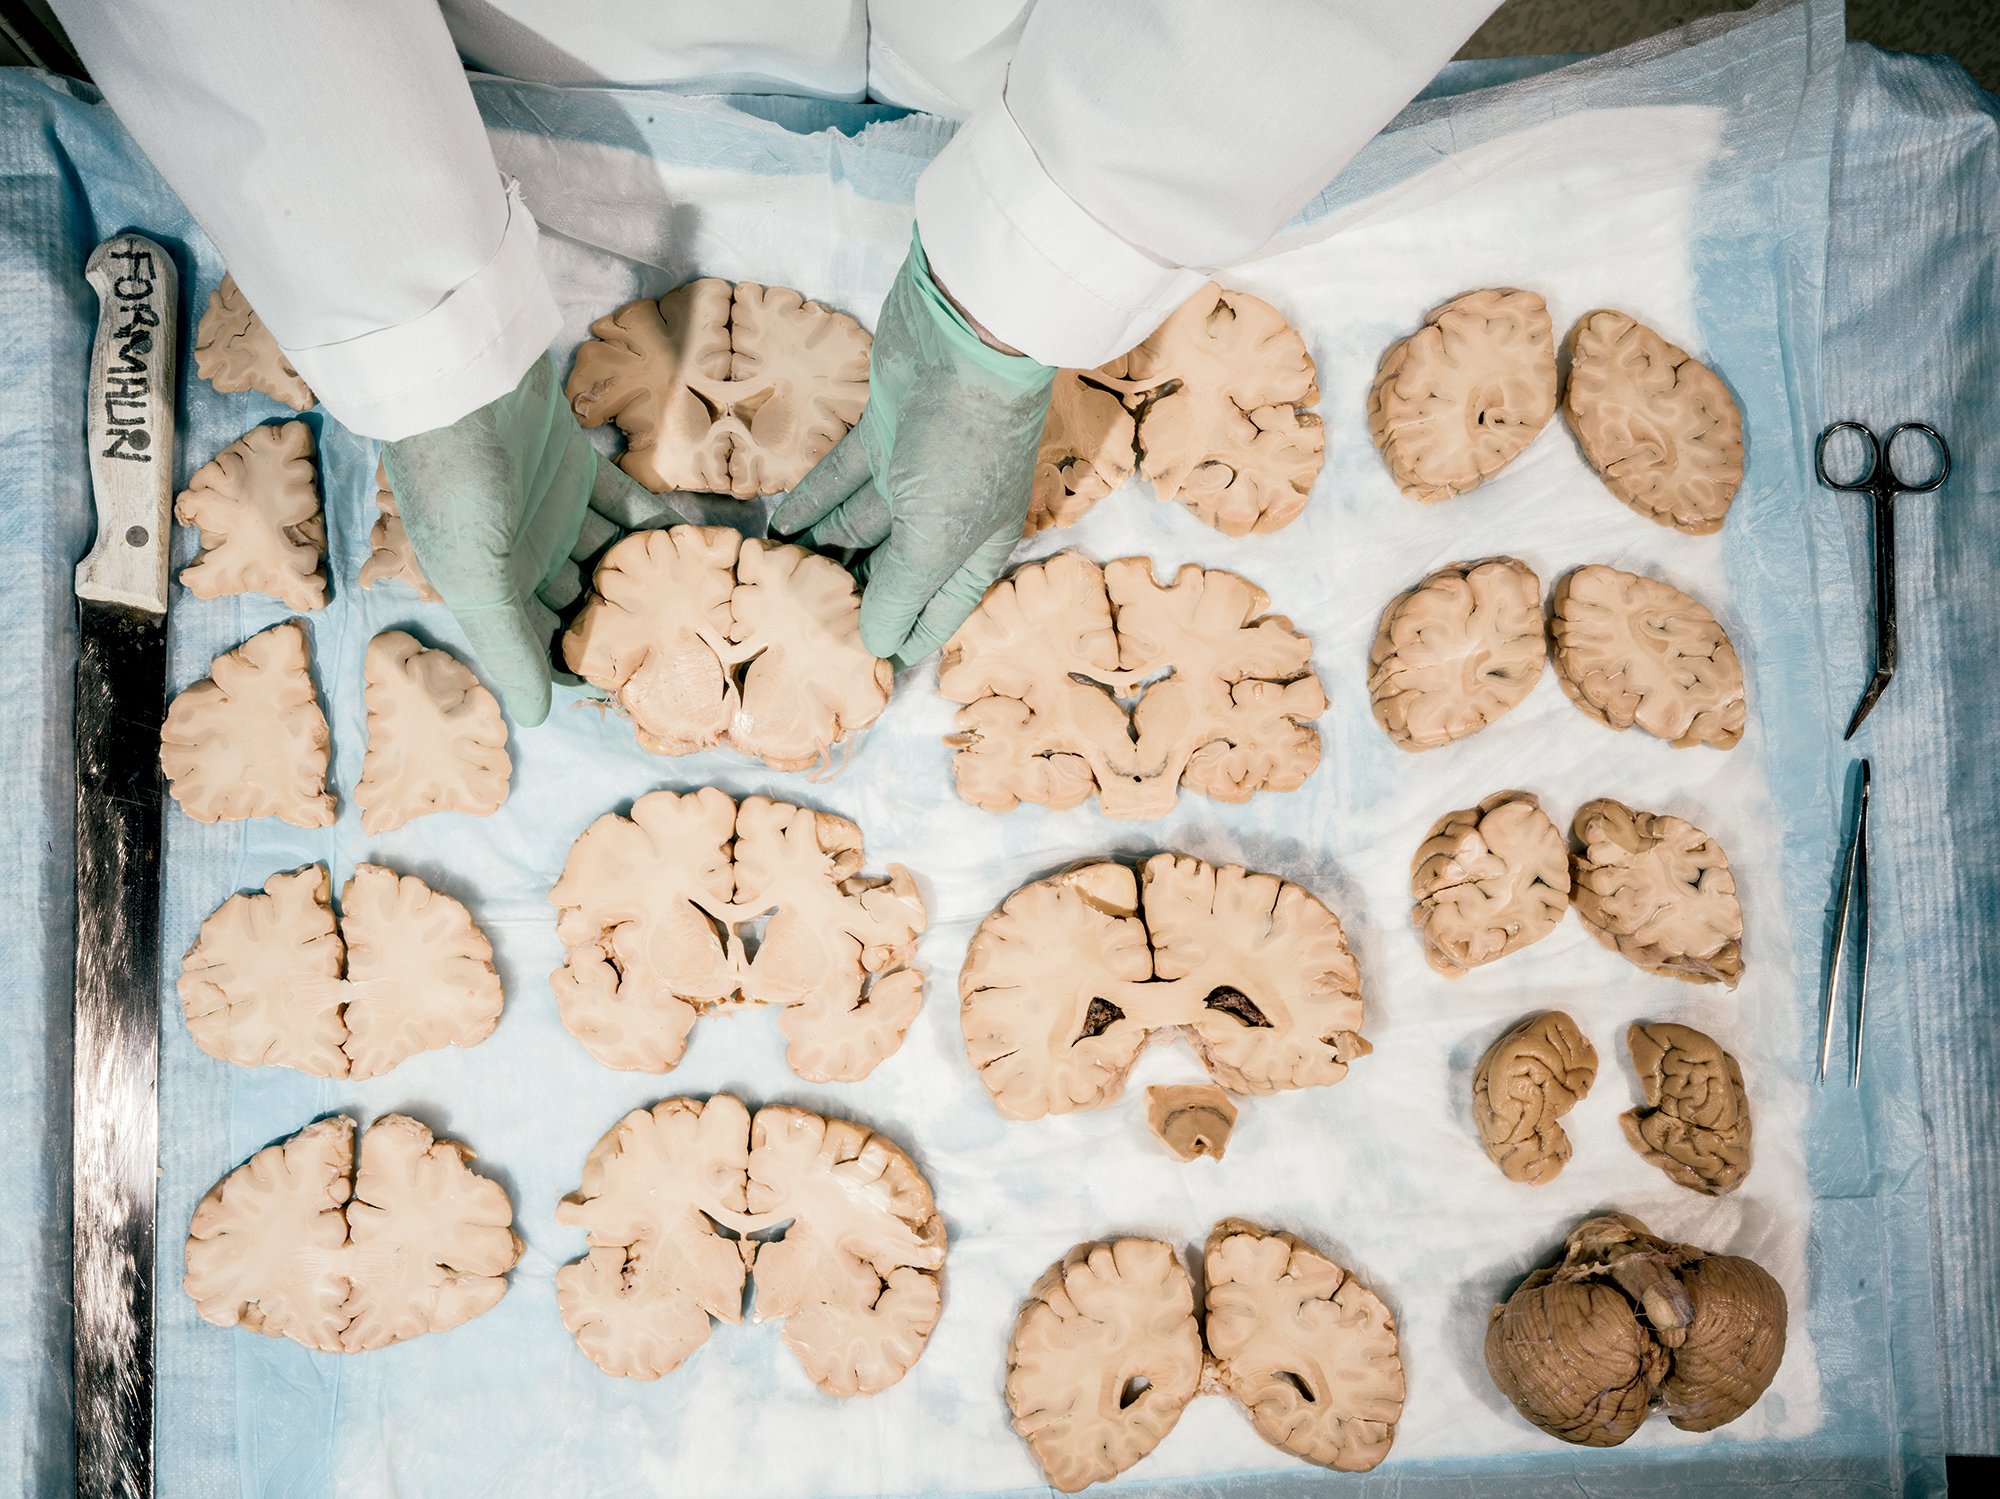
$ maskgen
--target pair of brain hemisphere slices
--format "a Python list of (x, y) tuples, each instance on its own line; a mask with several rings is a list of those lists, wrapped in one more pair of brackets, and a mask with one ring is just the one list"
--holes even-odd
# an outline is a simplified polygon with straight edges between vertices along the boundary
[(563, 658), (583, 679), (613, 695), (647, 750), (679, 756), (726, 744), (779, 770), (806, 769), (824, 758), (832, 746), (876, 720), (888, 702), (894, 669), (860, 644), (858, 590), (851, 574), (836, 563), (795, 546), (744, 537), (730, 528), (679, 527), (634, 533), (610, 547), (596, 568), (592, 596), (562, 637)]
[(1403, 1408), (1405, 1385), (1394, 1318), (1380, 1298), (1340, 1266), (1294, 1235), (1231, 1218), (1214, 1226), (1204, 1254), (1204, 1316), (1197, 1320), (1193, 1285), (1174, 1245), (1137, 1237), (1079, 1245), (1039, 1278), (1018, 1315), (1009, 1345), (1006, 1394), (1015, 1427), (1053, 1487), (1068, 1493), (1114, 1478), (1157, 1448), (1196, 1394), (1213, 1388), (1234, 1397), (1266, 1441), (1307, 1461), (1343, 1471), (1367, 1471), (1386, 1458)]
[(201, 553), (178, 577), (194, 596), (205, 599), (255, 592), (268, 594), (295, 611), (311, 611), (325, 606), (327, 583), (321, 570), (326, 550), (326, 529), (316, 482), (312, 433), (304, 421), (254, 427), (195, 472), (174, 505), (175, 518), (198, 529)]
[[(809, 1081), (859, 1080), (899, 1047), (923, 999), (921, 974), (910, 966), (926, 915), (913, 878), (898, 865), (884, 878), (863, 876), (861, 830), (844, 818), (754, 796), (739, 804), (714, 787), (683, 794), (660, 790), (638, 798), (629, 816), (606, 813), (580, 835), (550, 896), (568, 956), (552, 979), (563, 1021), (600, 1062), (619, 1069), (664, 1072), (678, 1064), (700, 1014), (756, 1004), (779, 1007), (791, 1068)], [(769, 917), (753, 956), (742, 939), (743, 928)]]
[(1557, 365), (1551, 321), (1542, 296), (1508, 287), (1468, 292), (1429, 311), (1420, 330), (1391, 345), (1381, 359), (1367, 404), (1370, 432), (1401, 492), (1425, 502), (1447, 499), (1475, 488), (1519, 455), (1550, 422), (1557, 406)]
[[(161, 731), (161, 765), (173, 797), (191, 817), (206, 822), (275, 816), (302, 828), (330, 827), (336, 816), (336, 801), (326, 788), (330, 735), (312, 680), (309, 639), (301, 623), (287, 620), (214, 659), (210, 676), (178, 694), (169, 706)], [(372, 638), (364, 656), (364, 693), (369, 739), (355, 798), (367, 834), (387, 832), (417, 816), (447, 810), (485, 816), (498, 809), (508, 794), (511, 772), (505, 729), (495, 697), (447, 650), (427, 648), (404, 631), (386, 631)]]
[(1568, 848), (1532, 792), (1506, 791), (1488, 797), (1477, 806), (1448, 813), (1431, 828), (1412, 863), (1412, 920), (1423, 939), (1428, 962), (1446, 976), (1455, 977), (1542, 939), (1558, 926), (1569, 904), (1572, 884)]
[[(1540, 295), (1508, 287), (1466, 293), (1430, 311), (1422, 328), (1385, 351), (1369, 398), (1369, 428), (1400, 490), (1411, 498), (1435, 502), (1474, 489), (1520, 454), (1547, 425), (1557, 406), (1558, 370), (1547, 307)], [(1694, 535), (1718, 532), (1743, 478), (1742, 414), (1718, 375), (1626, 313), (1598, 309), (1578, 321), (1568, 336), (1569, 373), (1560, 404), (1579, 447), (1615, 496), (1646, 518)]]
[(1559, 925), (1567, 905), (1574, 904), (1591, 932), (1623, 957), (1651, 972), (1695, 982), (1736, 983), (1741, 974), (1742, 913), (1725, 853), (1713, 838), (1678, 816), (1638, 812), (1610, 798), (1589, 802), (1576, 813), (1570, 850), (1532, 792), (1498, 792), (1475, 807), (1450, 812), (1433, 825), (1412, 862), (1412, 918), (1433, 968), (1451, 978), (1540, 940)]
[(1308, 409), (1320, 399), (1315, 365), (1300, 336), (1274, 307), (1256, 297), (1208, 284), (1129, 353), (1093, 371), (1059, 371), (1037, 455), (1027, 532), (1073, 523), (1134, 472), (1151, 482), (1160, 501), (1177, 500), (1203, 522), (1233, 536), (1276, 531), (1301, 514), (1324, 459), (1324, 434), (1319, 416)]
[(323, 1353), (353, 1353), (456, 1327), (496, 1305), (522, 1249), (504, 1188), (469, 1169), (472, 1152), (404, 1115), (381, 1116), (357, 1141), (354, 1120), (340, 1115), (322, 1119), (254, 1155), (210, 1190), (195, 1210), (186, 1247), (184, 1287), (206, 1321), (289, 1339)]
[(1364, 1010), (1359, 973), (1336, 915), (1304, 889), (1276, 877), (1164, 852), (1147, 860), (1140, 871), (1114, 861), (1088, 864), (1021, 887), (983, 921), (971, 940), (960, 978), (961, 1023), (969, 1057), (1004, 1117), (1023, 1119), (1105, 1106), (1120, 1096), (1127, 1073), (1150, 1038), (1178, 1030), (1190, 1039), (1216, 1083), (1239, 1093), (1260, 1094), (1339, 1082), (1352, 1061), (1372, 1050), (1360, 1033)]
[(591, 338), (579, 348), (566, 393), (578, 418), (588, 428), (615, 420), (627, 438), (619, 466), (651, 491), (710, 491), (746, 500), (790, 490), (858, 420), (867, 396), (871, 337), (855, 320), (785, 288), (703, 277), (656, 300), (639, 299), (592, 323)]
[(1569, 572), (1554, 588), (1545, 639), (1538, 578), (1523, 562), (1505, 557), (1440, 568), (1386, 606), (1371, 650), (1369, 685), (1375, 719), (1396, 744), (1408, 750), (1428, 750), (1476, 733), (1518, 705), (1539, 680), (1546, 652), (1552, 650), (1562, 690), (1582, 710), (1613, 729), (1640, 728), (1681, 748), (1701, 743), (1728, 750), (1740, 740), (1746, 720), (1744, 675), (1734, 647), (1713, 614), (1695, 599), (1660, 580), (1597, 564)]
[(1320, 740), (1312, 724), (1328, 703), (1311, 663), (1311, 642), (1281, 616), (1266, 613), (1267, 595), (1237, 574), (1187, 564), (1164, 586), (1155, 580), (1149, 558), (1123, 558), (1102, 566), (1076, 552), (1021, 567), (996, 585), (943, 649), (938, 691), (959, 705), (953, 773), (961, 797), (988, 810), (1005, 811), (1024, 801), (1064, 810), (1096, 795), (1106, 816), (1151, 819), (1172, 809), (1182, 787), (1225, 802), (1243, 802), (1258, 790), (1296, 790), (1319, 764)]
[(832, 1396), (872, 1395), (896, 1383), (920, 1357), (939, 1314), (947, 1235), (927, 1181), (903, 1150), (860, 1124), (773, 1105), (752, 1113), (733, 1096), (674, 1098), (630, 1113), (601, 1138), (586, 1161), (581, 1186), (557, 1207), (557, 1221), (587, 1230), (587, 1253), (557, 1272), (557, 1300), (563, 1321), (591, 1361), (614, 1376), (653, 1380), (672, 1371), (708, 1339), (711, 1319), (739, 1322), (746, 1277), (755, 1276), (754, 1321), (781, 1320), (784, 1340), (815, 1385)]
[(460, 902), (383, 866), (359, 864), (343, 891), (338, 919), (332, 909), (330, 876), (322, 864), (272, 875), (261, 892), (233, 895), (205, 920), (183, 963), (178, 990), (192, 1035), (204, 1052), (243, 1066), (281, 1065), (323, 1077), (367, 1078), (387, 1071), (417, 1052), (447, 1045), (474, 1046), (493, 1032), (504, 1001), (489, 942)]
[(197, 373), (222, 394), (254, 389), (300, 412), (315, 405), (316, 395), (298, 373), (228, 273), (210, 297), (197, 328), (193, 353)]

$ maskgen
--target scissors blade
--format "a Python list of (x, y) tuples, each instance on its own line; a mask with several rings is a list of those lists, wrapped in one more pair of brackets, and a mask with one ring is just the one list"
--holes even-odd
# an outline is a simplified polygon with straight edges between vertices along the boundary
[(1852, 739), (1861, 724), (1868, 716), (1882, 695), (1892, 677), (1892, 671), (1878, 668), (1874, 673), (1842, 737), (1844, 742)]

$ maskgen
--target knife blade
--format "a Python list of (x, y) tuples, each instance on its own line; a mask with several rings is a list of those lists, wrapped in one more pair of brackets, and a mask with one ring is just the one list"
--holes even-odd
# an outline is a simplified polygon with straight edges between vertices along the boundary
[(153, 1301), (158, 1125), (157, 1105), (161, 795), (157, 749), (165, 705), (166, 625), (178, 319), (178, 273), (167, 251), (148, 238), (124, 233), (97, 246), (84, 271), (100, 302), (90, 375), (86, 434), (97, 535), (76, 571), (80, 642), (75, 688), (77, 906), (72, 1095), (73, 1367), (77, 1493), (87, 1499), (144, 1499), (153, 1489)]

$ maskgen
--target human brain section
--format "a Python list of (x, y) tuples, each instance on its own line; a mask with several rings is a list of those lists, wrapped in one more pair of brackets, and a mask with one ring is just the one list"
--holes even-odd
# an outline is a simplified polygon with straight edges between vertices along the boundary
[(1173, 808), (1182, 787), (1224, 802), (1243, 802), (1258, 790), (1296, 790), (1319, 764), (1321, 742), (1313, 723), (1329, 705), (1311, 662), (1311, 642), (1282, 616), (1269, 613), (1265, 592), (1238, 575), (1189, 563), (1163, 586), (1146, 558), (1123, 558), (1102, 566), (1077, 552), (1022, 567), (994, 587), (941, 653), (939, 691), (959, 705), (953, 771), (960, 796), (987, 810), (1005, 811), (1025, 801), (1065, 809), (1095, 796), (1107, 817), (1151, 819)]
[(712, 1321), (739, 1323), (746, 1280), (754, 1280), (753, 1320), (782, 1322), (782, 1339), (820, 1391), (842, 1397), (877, 1393), (898, 1382), (920, 1357), (939, 1314), (946, 1235), (929, 1184), (904, 1151), (860, 1124), (776, 1105), (752, 1111), (731, 1095), (671, 1099), (626, 1115), (589, 1153), (580, 1187), (557, 1207), (558, 1221), (587, 1230), (587, 1253), (557, 1272), (557, 1298), (562, 1319), (586, 1355), (609, 1375), (652, 1380), (674, 1371), (708, 1339)]
[(1187, 1036), (1217, 1083), (1238, 1093), (1259, 1094), (1339, 1082), (1352, 1062), (1373, 1049), (1360, 1033), (1364, 1009), (1357, 967), (1337, 916), (1305, 889), (1275, 876), (1162, 852), (1136, 870), (1119, 862), (1096, 862), (1023, 886), (984, 920), (971, 942), (960, 982), (961, 1022), (969, 1056), (1003, 1116), (1020, 1120), (1103, 1106), (1117, 1098), (1140, 1051), (1155, 1034)]
[(726, 527), (679, 526), (631, 534), (610, 548), (597, 566), (590, 599), (561, 639), (565, 661), (579, 676), (613, 696), (647, 750), (674, 757), (726, 745), (781, 770), (805, 769), (824, 758), (834, 744), (873, 722), (887, 705), (894, 670), (860, 644), (860, 595), (853, 576), (837, 563), (798, 547), (746, 538)]
[[(921, 973), (911, 964), (926, 913), (909, 870), (892, 865), (885, 876), (864, 875), (861, 829), (847, 819), (754, 795), (739, 803), (714, 787), (682, 794), (662, 789), (639, 798), (628, 815), (607, 812), (580, 835), (550, 896), (568, 956), (552, 980), (563, 1022), (600, 1063), (625, 1070), (666, 1072), (679, 1063), (700, 1015), (749, 1006), (776, 1007), (793, 1071), (814, 1082), (859, 1080), (899, 1047), (923, 1000)], [(753, 948), (744, 934), (760, 918), (766, 922)]]
[(867, 399), (871, 336), (853, 319), (786, 288), (703, 277), (655, 299), (638, 299), (597, 320), (578, 352), (566, 393), (579, 420), (588, 428), (614, 420), (627, 439), (620, 467), (652, 491), (687, 490), (751, 499), (790, 490), (856, 422)]

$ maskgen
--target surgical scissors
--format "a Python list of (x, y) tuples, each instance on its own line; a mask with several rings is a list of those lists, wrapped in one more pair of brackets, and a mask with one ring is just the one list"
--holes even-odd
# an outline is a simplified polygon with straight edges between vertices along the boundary
[[(1949, 476), (1952, 458), (1944, 437), (1931, 426), (1917, 421), (1897, 424), (1880, 441), (1870, 427), (1855, 421), (1836, 421), (1819, 435), (1814, 452), (1818, 483), (1837, 491), (1870, 496), (1876, 643), (1873, 675), (1842, 738), (1850, 740), (1881, 696), (1896, 670), (1898, 630), (1896, 602), (1894, 504), (1899, 494), (1925, 494), (1939, 489)], [(1892, 457), (1895, 441), (1908, 431), (1923, 434), (1936, 449), (1938, 471), (1924, 482), (1912, 483), (1897, 476)], [(1827, 471), (1824, 455), (1830, 439), (1843, 431), (1856, 433), (1864, 444), (1867, 464), (1857, 479), (1836, 480)]]

